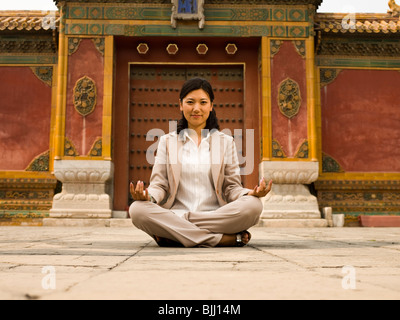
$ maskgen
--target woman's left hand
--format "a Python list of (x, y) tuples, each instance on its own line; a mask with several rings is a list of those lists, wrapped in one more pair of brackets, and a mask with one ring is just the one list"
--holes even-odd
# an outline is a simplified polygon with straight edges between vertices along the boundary
[(250, 195), (258, 197), (263, 197), (267, 195), (270, 191), (271, 190), (273, 181), (271, 179), (269, 182), (267, 187), (266, 182), (264, 178), (262, 178), (259, 186), (254, 186), (256, 187), (247, 194)]

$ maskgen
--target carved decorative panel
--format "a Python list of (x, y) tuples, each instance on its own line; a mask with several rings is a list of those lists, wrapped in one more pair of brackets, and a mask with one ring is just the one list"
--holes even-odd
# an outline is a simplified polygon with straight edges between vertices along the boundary
[(399, 180), (380, 180), (375, 179), (371, 180), (317, 180), (314, 185), (317, 192), (318, 203), (320, 208), (327, 207), (331, 207), (334, 213), (341, 213), (345, 214), (346, 226), (359, 226), (358, 217), (361, 215), (398, 215), (400, 211), (400, 185)]
[(285, 158), (287, 157), (278, 141), (276, 140), (272, 140), (272, 154), (274, 158)]
[(104, 56), (105, 46), (105, 38), (94, 38), (92, 40), (96, 48), (102, 56)]
[(64, 147), (64, 155), (67, 156), (77, 156), (79, 155), (73, 143), (66, 137), (65, 136)]
[(48, 216), (48, 211), (51, 207), (55, 188), (57, 182), (56, 178), (37, 178), (39, 177), (31, 178), (26, 177), (22, 178), (0, 178), (0, 224), (15, 223), (17, 226), (20, 218), (44, 218)]
[(320, 81), (321, 87), (323, 87), (333, 82), (342, 70), (343, 69), (331, 68), (321, 68), (320, 71)]
[(284, 115), (289, 119), (294, 117), (299, 111), (301, 104), (301, 97), (300, 88), (297, 82), (289, 78), (288, 78), (282, 82), (279, 87), (278, 99), (278, 103), (280, 111)]
[(91, 156), (102, 156), (102, 139), (100, 136), (94, 143), (88, 155)]
[(294, 47), (295, 45), (296, 50), (301, 57), (305, 59), (306, 57), (306, 45), (304, 40), (295, 40), (294, 42), (293, 40)]
[(270, 54), (272, 58), (273, 57), (278, 53), (280, 48), (283, 43), (283, 41), (279, 40), (271, 40), (270, 50)]
[(33, 159), (26, 169), (26, 171), (49, 171), (49, 162), (50, 152), (48, 151), (45, 152), (39, 155)]
[(46, 84), (51, 87), (52, 83), (53, 75), (53, 67), (49, 66), (41, 66), (39, 67), (31, 67), (32, 72), (34, 73), (36, 77)]
[(72, 38), (68, 38), (68, 54), (71, 55), (76, 52), (79, 47), (80, 43), (82, 39), (80, 38), (74, 37), (70, 37)]
[(303, 159), (307, 159), (309, 155), (309, 147), (308, 142), (306, 139), (301, 145), (296, 153), (295, 158)]
[(324, 173), (329, 172), (333, 172), (337, 173), (344, 172), (344, 171), (339, 163), (339, 162), (329, 155), (323, 152), (322, 155), (322, 170)]
[(89, 114), (94, 111), (96, 104), (97, 91), (96, 86), (94, 80), (86, 76), (84, 76), (76, 82), (74, 89), (73, 88), (74, 94), (74, 105), (76, 110), (80, 115), (85, 116)]

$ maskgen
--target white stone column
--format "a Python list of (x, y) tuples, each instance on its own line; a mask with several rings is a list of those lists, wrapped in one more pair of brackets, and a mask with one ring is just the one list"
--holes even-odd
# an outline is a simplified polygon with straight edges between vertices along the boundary
[(49, 214), (51, 218), (112, 218), (112, 200), (109, 194), (107, 194), (107, 187), (113, 176), (113, 164), (111, 161), (95, 160), (55, 160), (54, 165), (54, 173), (56, 178), (63, 183), (62, 192), (55, 195), (53, 199), (53, 204)]
[(260, 175), (264, 177), (268, 181), (273, 179), (273, 186), (271, 191), (263, 200), (264, 209), (261, 218), (260, 226), (291, 227), (323, 227), (327, 226), (327, 220), (321, 219), (321, 215), (318, 205), (317, 198), (311, 194), (307, 186), (318, 179), (319, 167), (318, 162), (288, 161), (265, 161), (260, 164)]

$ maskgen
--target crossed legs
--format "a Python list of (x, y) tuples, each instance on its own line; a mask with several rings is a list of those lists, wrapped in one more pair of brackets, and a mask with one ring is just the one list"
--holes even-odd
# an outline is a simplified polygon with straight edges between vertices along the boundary
[(221, 243), (225, 235), (235, 234), (254, 226), (258, 221), (263, 207), (259, 198), (251, 196), (243, 196), (237, 200), (226, 205), (212, 212), (188, 212), (182, 217), (178, 216), (170, 210), (163, 208), (156, 204), (146, 201), (135, 201), (131, 206), (129, 212), (134, 225), (148, 234), (152, 237), (160, 237), (172, 240), (180, 243), (186, 247), (205, 246), (210, 247), (214, 247)]

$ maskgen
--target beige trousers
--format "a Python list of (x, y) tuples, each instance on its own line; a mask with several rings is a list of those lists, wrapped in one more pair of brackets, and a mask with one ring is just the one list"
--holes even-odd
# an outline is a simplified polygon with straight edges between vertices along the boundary
[(234, 234), (248, 229), (256, 224), (259, 220), (263, 207), (261, 200), (253, 196), (243, 196), (237, 200), (223, 206), (212, 212), (188, 212), (182, 218), (173, 212), (149, 201), (135, 201), (130, 207), (129, 213), (134, 225), (148, 234), (152, 237), (156, 236), (169, 239), (180, 243), (186, 247), (193, 247), (197, 246), (208, 247), (215, 247), (220, 241), (224, 234)]

